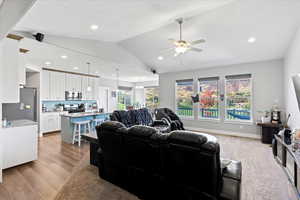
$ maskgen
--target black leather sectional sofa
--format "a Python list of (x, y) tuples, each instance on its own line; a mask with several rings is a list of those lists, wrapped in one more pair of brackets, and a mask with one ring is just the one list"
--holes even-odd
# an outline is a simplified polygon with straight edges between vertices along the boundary
[(108, 121), (97, 127), (97, 133), (100, 146), (98, 153), (98, 157), (99, 173), (102, 178), (127, 190), (135, 194), (142, 199), (148, 199), (155, 200), (159, 199), (186, 200), (215, 200), (219, 199), (224, 200), (239, 200), (241, 189), (241, 163), (234, 161), (226, 168), (222, 170), (220, 155), (220, 147), (215, 137), (206, 134), (202, 134), (188, 131), (178, 130), (170, 133), (162, 134), (152, 127), (137, 125), (127, 129), (122, 123), (114, 121)]

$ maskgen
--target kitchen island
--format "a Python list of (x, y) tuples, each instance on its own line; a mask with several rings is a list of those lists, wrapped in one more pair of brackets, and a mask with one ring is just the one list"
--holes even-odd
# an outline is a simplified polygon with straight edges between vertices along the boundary
[[(70, 113), (61, 115), (61, 133), (62, 141), (66, 142), (67, 143), (72, 143), (74, 126), (73, 122), (87, 121), (87, 120), (91, 122), (91, 130), (94, 130), (95, 125), (93, 122), (94, 119), (99, 119), (104, 122), (104, 121), (109, 120), (109, 117), (110, 113), (89, 112), (84, 112), (82, 113)], [(95, 131), (94, 134), (96, 134)]]

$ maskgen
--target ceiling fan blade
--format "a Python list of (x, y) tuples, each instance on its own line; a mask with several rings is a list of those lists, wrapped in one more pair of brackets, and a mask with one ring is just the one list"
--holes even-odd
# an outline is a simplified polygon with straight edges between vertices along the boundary
[(196, 40), (189, 43), (192, 45), (199, 44), (200, 43), (204, 43), (206, 41), (203, 39), (199, 39), (201, 40)]
[(197, 48), (191, 47), (190, 50), (197, 52), (202, 52), (204, 50)]

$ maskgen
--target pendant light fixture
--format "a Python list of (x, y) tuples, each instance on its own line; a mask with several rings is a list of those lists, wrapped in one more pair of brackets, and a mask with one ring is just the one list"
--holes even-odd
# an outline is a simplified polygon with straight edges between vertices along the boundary
[[(87, 90), (88, 92), (92, 91), (92, 88), (90, 84), (90, 77), (88, 77), (88, 85)], [(88, 68), (88, 75), (90, 75), (90, 64), (91, 63), (87, 62)]]
[(117, 90), (119, 90), (119, 68), (116, 68), (117, 84)]

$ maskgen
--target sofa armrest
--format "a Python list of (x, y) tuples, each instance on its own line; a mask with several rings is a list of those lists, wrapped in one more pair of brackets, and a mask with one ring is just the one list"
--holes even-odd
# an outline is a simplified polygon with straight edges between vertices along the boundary
[(223, 185), (221, 193), (221, 195), (220, 195), (222, 200), (240, 200), (241, 192), (241, 185), (242, 171), (242, 167), (241, 162), (236, 161), (232, 161), (230, 165), (226, 167), (223, 171)]

